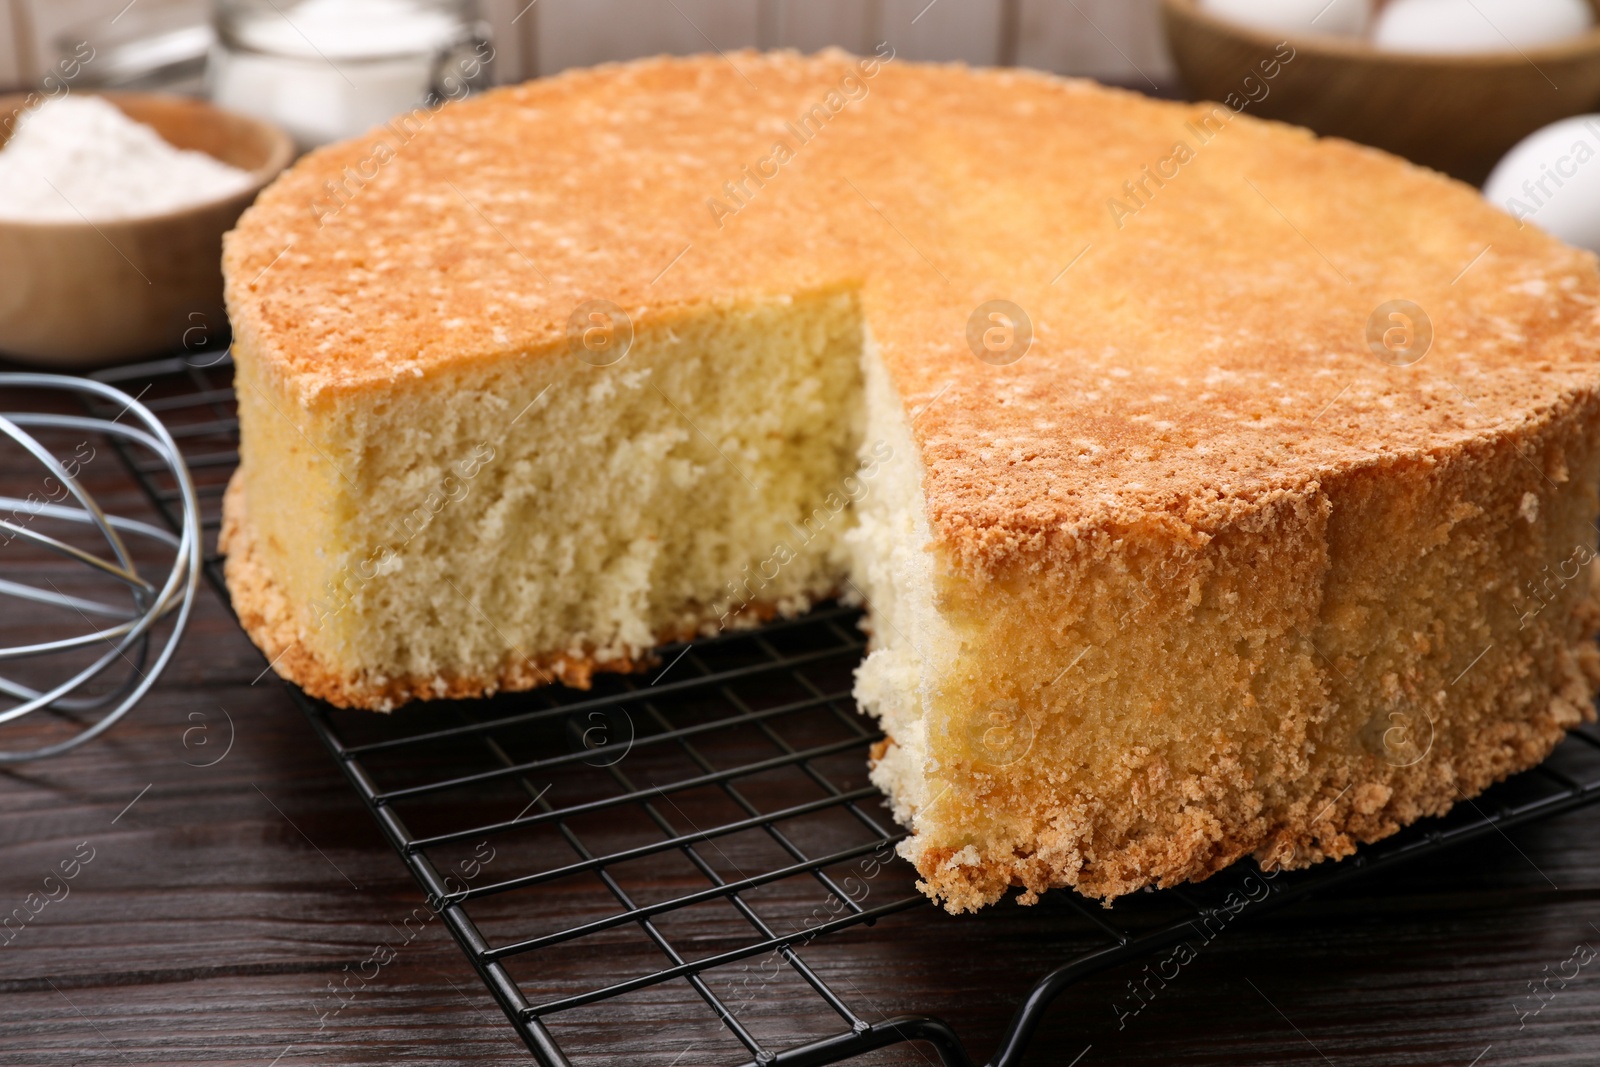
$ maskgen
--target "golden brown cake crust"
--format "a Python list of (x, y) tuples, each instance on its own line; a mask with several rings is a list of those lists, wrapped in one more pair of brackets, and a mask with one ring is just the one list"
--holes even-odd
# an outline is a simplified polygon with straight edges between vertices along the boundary
[[(1114, 757), (1087, 783), (1022, 756), (996, 776), (970, 765), (946, 771), (966, 789), (971, 810), (1006, 810), (1024, 823), (1017, 844), (962, 857), (955, 847), (930, 848), (915, 857), (925, 889), (955, 911), (975, 909), (1019, 885), (1028, 904), (1049, 887), (1071, 885), (1084, 894), (1111, 899), (1142, 887), (1201, 879), (1250, 854), (1267, 867), (1294, 868), (1344, 856), (1425, 816), (1433, 816), (1544, 759), (1570, 728), (1596, 719), (1593, 698), (1600, 681), (1600, 572), (1593, 546), (1596, 483), (1600, 483), (1600, 391), (1589, 389), (1552, 406), (1557, 413), (1512, 426), (1429, 464), (1328, 480), (1297, 504), (1301, 513), (1323, 513), (1322, 523), (1280, 515), (1274, 525), (1272, 565), (1246, 577), (1286, 617), (1302, 592), (1312, 614), (1286, 623), (1283, 636), (1300, 636), (1324, 690), (1298, 699), (1254, 703), (1250, 684), (1219, 692), (1220, 701), (1270, 725), (1264, 738), (1241, 744), (1245, 723), (1223, 719), (1202, 727), (1192, 707), (1174, 716), (1191, 729), (1182, 758), (1154, 738), (1160, 718), (1124, 709), (1142, 724), (1143, 736), (1111, 741), (1102, 721), (1084, 740)], [(1174, 612), (1177, 629), (1197, 632), (1219, 598), (1204, 590)], [(1355, 618), (1395, 600), (1427, 605), (1405, 617)], [(1295, 653), (1274, 633), (1272, 670), (1282, 672)], [(1037, 741), (1059, 760), (1060, 740), (1044, 721)], [(1155, 605), (1141, 625), (1154, 630), (1168, 605)], [(1174, 678), (1170, 690), (1194, 694), (1197, 686)], [(1296, 547), (1311, 566), (1296, 574)], [(1151, 655), (1155, 671), (1178, 669)], [(1037, 618), (1056, 614), (1040, 603)]]
[[(1250, 855), (1266, 870), (1298, 869), (1352, 855), (1358, 846), (1384, 839), (1420, 818), (1446, 814), (1454, 804), (1544, 760), (1574, 726), (1597, 719), (1592, 699), (1600, 681), (1600, 652), (1593, 643), (1600, 616), (1600, 590), (1595, 591), (1584, 608), (1584, 639), (1559, 657), (1553, 693), (1544, 709), (1500, 718), (1448, 758), (1411, 766), (1370, 767), (1341, 775), (1299, 801), (1290, 817), (1265, 818), (1272, 806), (1266, 788), (1250, 781), (1225, 744), (1214, 753), (1214, 765), (1225, 773), (1163, 780), (1162, 795), (1184, 797), (1190, 801), (1166, 813), (1159, 833), (1141, 825), (1136, 804), (1106, 801), (1097, 807), (1098, 826), (1089, 843), (1075, 830), (1044, 831), (1027, 854), (953, 862), (958, 849), (928, 848), (916, 858), (920, 888), (953, 913), (975, 911), (996, 901), (1010, 888), (1024, 889), (1017, 902), (1031, 905), (1047, 889), (1066, 887), (1107, 902), (1152, 884), (1164, 888), (1209, 877)], [(1042, 826), (1058, 820), (1057, 797), (1034, 797), (1029, 813)], [(873, 761), (882, 759), (892, 739), (874, 746)]]
[[(601, 67), (497, 90), (416, 121), (312, 152), (265, 193), (226, 241), (227, 294), (235, 327), (268, 373), (307, 403), (510, 350), (544, 359), (563, 351), (567, 318), (582, 300), (607, 298), (642, 323), (720, 301), (817, 289), (858, 278), (868, 323), (915, 422), (933, 533), (954, 568), (986, 576), (1071, 557), (1101, 530), (1138, 527), (1162, 537), (1202, 538), (1274, 493), (1331, 473), (1459, 447), (1506, 415), (1529, 414), (1569, 387), (1593, 383), (1600, 346), (1600, 281), (1592, 255), (1567, 248), (1484, 204), (1473, 189), (1372, 150), (1206, 105), (1179, 105), (1040, 74), (856, 59), (836, 53), (742, 53)], [(1036, 334), (1028, 355), (1004, 367), (978, 361), (966, 345), (967, 319), (980, 302), (1000, 298), (1026, 309)], [(1375, 359), (1365, 334), (1374, 310), (1396, 298), (1416, 302), (1430, 315), (1436, 338), (1422, 362), (1398, 368)], [(820, 104), (827, 116), (780, 166), (773, 147)], [(751, 194), (742, 206), (727, 186), (739, 180)], [(756, 188), (744, 168), (777, 174)], [(1157, 184), (1144, 176), (1149, 166), (1176, 176)], [(1166, 166), (1181, 141), (1193, 158)]]
[[(1162, 888), (1204, 879), (1251, 855), (1266, 871), (1299, 869), (1353, 855), (1358, 846), (1384, 839), (1422, 817), (1444, 815), (1454, 804), (1544, 760), (1574, 726), (1597, 719), (1592, 699), (1600, 680), (1600, 652), (1593, 643), (1600, 606), (1599, 595), (1589, 601), (1587, 635), (1579, 648), (1562, 658), (1556, 694), (1544, 711), (1498, 722), (1474, 746), (1461, 749), (1449, 763), (1366, 777), (1349, 776), (1306, 798), (1295, 818), (1268, 826), (1260, 813), (1268, 806), (1263, 791), (1235, 778), (1193, 778), (1166, 783), (1176, 795), (1206, 798), (1203, 805), (1184, 805), (1160, 834), (1118, 834), (1109, 822), (1087, 854), (1075, 834), (1042, 835), (1031, 855), (951, 865), (955, 849), (930, 849), (918, 858), (919, 887), (953, 913), (975, 911), (994, 902), (1010, 888), (1024, 889), (1017, 902), (1032, 905), (1045, 890), (1070, 886), (1085, 895), (1109, 901), (1152, 884)], [(1046, 823), (1055, 811), (1042, 809), (1035, 814)], [(1058, 859), (1070, 854), (1075, 862), (1064, 868)], [(1218, 751), (1218, 762), (1227, 765), (1229, 753)], [(873, 753), (877, 760), (891, 740)]]
[[(1435, 470), (1452, 472), (1443, 511), (1406, 514), (1419, 566), (1465, 509), (1514, 480), (1545, 506), (1592, 504), (1593, 448), (1569, 472), (1547, 458), (1595, 433), (1600, 353), (1600, 276), (1594, 259), (1496, 211), (1468, 187), (1371, 150), (1207, 105), (1178, 105), (1039, 74), (818, 55), (738, 53), (598, 68), (495, 91), (415, 122), (311, 153), (267, 191), (228, 238), (224, 255), (230, 315), (259, 381), (308, 419), (379, 396), (398, 379), (439, 380), (484, 360), (563, 358), (568, 317), (590, 298), (620, 305), (641, 330), (717, 305), (855, 287), (870, 338), (910, 419), (940, 576), (977, 603), (1103, 566), (1118, 593), (1141, 558), (1215, 561), (1228, 538), (1250, 529), (1263, 575), (1285, 581), (1287, 556), (1300, 552), (1321, 601), (1278, 629), (1309, 648), (1236, 653), (1266, 674), (1299, 670), (1333, 638), (1382, 628), (1342, 624), (1340, 612), (1380, 611), (1383, 597), (1331, 599), (1336, 583), (1365, 578), (1363, 555), (1389, 535), (1376, 523), (1341, 542), (1326, 530), (1367, 494), (1400, 503)], [(1596, 679), (1595, 609), (1571, 593), (1524, 633), (1487, 607), (1452, 635), (1405, 634), (1392, 674), (1398, 707), (1439, 707), (1442, 747), (1416, 766), (1394, 767), (1360, 745), (1364, 692), (1339, 693), (1339, 653), (1263, 718), (1244, 685), (1235, 712), (1282, 733), (1247, 751), (1225, 733), (1182, 739), (1186, 766), (1164, 777), (1163, 752), (1117, 742), (1108, 774), (1048, 766), (1040, 777), (968, 775), (962, 801), (1027, 821), (1013, 848), (928, 847), (916, 859), (927, 888), (955, 911), (991, 902), (1012, 884), (1032, 895), (1058, 884), (1103, 897), (1207, 875), (1246, 853), (1289, 867), (1342, 855), (1537, 761), (1586, 715)], [(247, 628), (284, 674), (337, 703), (368, 705), (537, 684), (536, 669), (583, 679), (600, 664), (561, 656), (478, 679), (350, 679), (306, 651), (262, 562), (236, 485), (225, 531), (229, 582)], [(1032, 321), (1033, 346), (1012, 363), (984, 362), (967, 343), (973, 312), (990, 299), (1018, 304)], [(1500, 527), (1451, 549), (1450, 589), (1505, 562), (1532, 573), (1564, 545), (1518, 543)], [(1380, 307), (1398, 299), (1419, 305), (1432, 323), (1433, 344), (1421, 360), (1396, 366), (1369, 343)], [(1481, 630), (1498, 644), (1457, 690), (1443, 667)], [(1062, 612), (1011, 621), (1057, 637), (1075, 624)]]

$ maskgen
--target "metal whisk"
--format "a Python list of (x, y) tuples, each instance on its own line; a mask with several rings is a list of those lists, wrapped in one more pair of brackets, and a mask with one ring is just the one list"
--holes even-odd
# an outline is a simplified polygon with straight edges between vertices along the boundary
[[(81, 563), (122, 584), (130, 598), (128, 603), (109, 603), (63, 593), (47, 580), (47, 588), (0, 578), (0, 596), (24, 604), (45, 605), (81, 619), (88, 632), (68, 638), (0, 648), (0, 706), (0, 725), (44, 709), (82, 727), (70, 739), (28, 750), (0, 750), (0, 763), (15, 763), (52, 756), (79, 746), (109, 729), (146, 694), (169, 661), (186, 624), (201, 572), (201, 517), (191, 477), (171, 434), (145, 406), (115, 388), (87, 379), (46, 374), (0, 373), (0, 389), (49, 389), (113, 404), (120, 413), (111, 419), (40, 412), (0, 412), (0, 431), (28, 452), (64, 492), (51, 491), (61, 503), (0, 496), (0, 533), (7, 541), (20, 539)], [(46, 428), (111, 436), (152, 453), (176, 479), (182, 504), (182, 529), (179, 535), (145, 522), (105, 514), (66, 466), (28, 431)], [(48, 689), (34, 689), (10, 676), (10, 663), (61, 655), (78, 649), (98, 657)], [(124, 542), (124, 536), (152, 541), (173, 551), (172, 563), (159, 588), (141, 574)], [(32, 527), (35, 519), (93, 527), (108, 550), (97, 555)], [(108, 670), (120, 670), (127, 675), (105, 692), (81, 696), (84, 687)], [(163, 640), (156, 641), (156, 625), (175, 612), (177, 617)]]

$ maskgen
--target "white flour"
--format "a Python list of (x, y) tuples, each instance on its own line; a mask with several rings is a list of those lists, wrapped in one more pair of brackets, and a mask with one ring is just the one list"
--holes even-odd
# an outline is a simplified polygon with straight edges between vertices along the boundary
[(24, 117), (0, 153), (0, 219), (42, 222), (121, 219), (155, 214), (223, 197), (247, 187), (250, 175), (200, 152), (177, 149), (163, 140), (153, 128), (134, 121), (106, 101), (94, 97), (66, 96), (48, 101)]

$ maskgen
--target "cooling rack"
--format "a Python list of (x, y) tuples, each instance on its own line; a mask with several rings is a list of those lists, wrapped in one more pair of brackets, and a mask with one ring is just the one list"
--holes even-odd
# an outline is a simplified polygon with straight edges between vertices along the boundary
[[(718, 1062), (799, 1067), (843, 1062), (898, 1043), (919, 1042), (948, 1067), (974, 1067), (958, 1033), (940, 1019), (912, 1014), (884, 1019), (807, 958), (823, 945), (930, 906), (891, 850), (902, 836), (864, 776), (868, 749), (880, 737), (850, 697), (851, 672), (864, 650), (853, 609), (830, 604), (799, 618), (662, 650), (657, 668), (639, 676), (601, 678), (587, 693), (560, 687), (475, 701), (443, 702), (392, 717), (341, 711), (287, 689), (528, 1049), (534, 1062), (551, 1067), (577, 1062), (565, 1051), (595, 1009), (624, 1012), (630, 999), (675, 983), (693, 994), (681, 999), (732, 1036)], [(1545, 764), (1338, 864), (1276, 875), (1244, 862), (1201, 885), (1135, 895), (1108, 911), (1062, 891), (1045, 899), (1076, 930), (1072, 951), (1023, 998), (988, 1065), (1016, 1067), (1051, 1001), (1075, 982), (1185, 941), (1208, 941), (1244, 911), (1254, 915), (1447, 847), (1600, 800), (1600, 738), (1587, 726), (1573, 733)], [(204, 512), (207, 575), (226, 598), (215, 546), (222, 492), (237, 461), (237, 430), (228, 353), (212, 351), (95, 374), (138, 397), (164, 420), (188, 459)], [(755, 1004), (800, 997), (830, 1023), (802, 1044), (764, 1041)], [(167, 521), (180, 523), (178, 490), (164, 469), (112, 444)], [(574, 953), (615, 962), (603, 985), (575, 978)], [(714, 909), (717, 950), (682, 933)], [(651, 1017), (665, 1045), (683, 1019), (653, 1004)]]

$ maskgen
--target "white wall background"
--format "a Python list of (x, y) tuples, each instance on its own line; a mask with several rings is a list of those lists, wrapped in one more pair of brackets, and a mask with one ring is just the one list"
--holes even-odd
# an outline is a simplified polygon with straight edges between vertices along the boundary
[[(481, 12), (495, 28), (499, 80), (512, 82), (574, 66), (664, 52), (683, 53), (742, 47), (793, 47), (810, 51), (832, 43), (862, 53), (887, 39), (905, 59), (964, 60), (974, 64), (1018, 64), (1132, 84), (1171, 79), (1171, 69), (1161, 41), (1154, 0), (869, 0), (478, 0)], [(55, 60), (54, 39), (69, 28), (102, 26), (130, 7), (129, 0), (0, 0), (0, 87), (34, 84)], [(132, 0), (133, 5), (207, 7), (205, 0)]]

